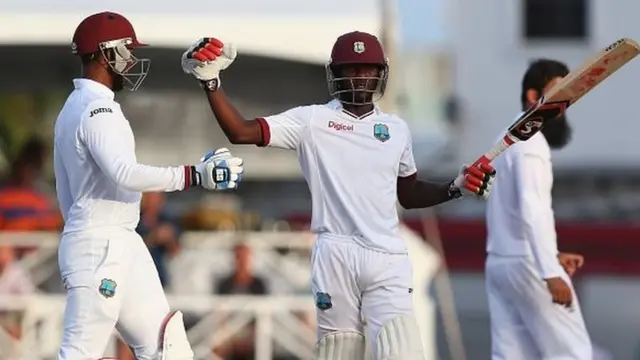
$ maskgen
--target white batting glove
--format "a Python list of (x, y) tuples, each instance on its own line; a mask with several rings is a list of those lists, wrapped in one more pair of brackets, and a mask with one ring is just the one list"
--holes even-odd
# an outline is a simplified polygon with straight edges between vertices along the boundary
[(195, 166), (195, 170), (199, 179), (198, 184), (207, 190), (222, 191), (232, 189), (237, 189), (242, 179), (243, 170), (243, 159), (233, 156), (227, 148), (221, 148), (210, 152), (201, 158), (201, 163)]
[[(493, 181), (496, 173), (495, 169), (491, 165), (483, 164), (478, 167), (470, 167), (464, 164), (459, 174), (451, 184), (450, 191), (455, 197), (459, 197), (468, 194), (474, 197), (482, 200), (486, 200), (489, 198)], [(455, 196), (456, 192), (459, 196)]]
[(220, 72), (228, 68), (237, 56), (237, 51), (235, 45), (230, 43), (224, 44), (220, 40), (213, 38), (201, 38), (189, 47), (189, 49), (183, 53), (181, 60), (182, 69), (186, 73), (190, 74), (203, 83), (215, 83), (215, 91), (220, 85)]

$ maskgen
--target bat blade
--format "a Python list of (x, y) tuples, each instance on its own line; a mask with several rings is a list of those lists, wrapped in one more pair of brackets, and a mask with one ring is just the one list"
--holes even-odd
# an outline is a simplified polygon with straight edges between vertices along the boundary
[(509, 147), (518, 142), (528, 140), (542, 129), (547, 122), (551, 121), (561, 115), (572, 105), (616, 71), (640, 54), (640, 45), (632, 39), (621, 38), (604, 49), (559, 81), (541, 97), (539, 101), (518, 117), (515, 122), (511, 125), (502, 139), (489, 151), (476, 160), (472, 166), (478, 166), (489, 163)]

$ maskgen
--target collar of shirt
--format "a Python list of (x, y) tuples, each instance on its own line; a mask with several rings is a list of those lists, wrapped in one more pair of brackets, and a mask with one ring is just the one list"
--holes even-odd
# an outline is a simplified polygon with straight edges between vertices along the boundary
[(103, 95), (106, 98), (113, 100), (115, 97), (115, 93), (109, 88), (103, 84), (90, 79), (83, 78), (73, 79), (74, 88), (80, 90), (86, 89), (85, 90)]
[[(327, 107), (333, 110), (338, 111), (342, 111), (343, 107), (343, 105), (339, 100), (335, 99), (327, 103)], [(381, 114), (381, 110), (377, 104), (374, 104), (374, 108), (372, 112), (367, 114), (364, 117), (371, 115), (379, 115)]]

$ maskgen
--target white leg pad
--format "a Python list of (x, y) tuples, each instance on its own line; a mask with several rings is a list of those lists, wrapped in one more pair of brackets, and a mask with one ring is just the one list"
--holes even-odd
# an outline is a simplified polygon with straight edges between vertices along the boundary
[(159, 360), (194, 360), (194, 354), (188, 341), (181, 311), (176, 311), (169, 314), (165, 320), (160, 336), (160, 353)]
[(354, 331), (336, 331), (326, 335), (319, 340), (314, 351), (314, 360), (364, 360), (366, 345), (364, 336), (358, 332)]
[(377, 337), (375, 353), (375, 360), (424, 360), (424, 356), (419, 329), (414, 317), (410, 316), (400, 316), (384, 324), (380, 330)]

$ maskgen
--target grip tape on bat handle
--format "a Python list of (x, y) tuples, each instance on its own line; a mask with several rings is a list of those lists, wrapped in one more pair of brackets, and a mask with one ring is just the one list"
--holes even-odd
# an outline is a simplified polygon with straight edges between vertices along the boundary
[[(490, 166), (491, 160), (486, 155), (483, 155), (474, 162), (470, 167), (474, 167), (481, 168), (483, 164), (484, 165)], [(490, 175), (495, 175), (496, 173), (495, 168)]]
[(492, 162), (491, 161), (486, 155), (482, 155), (481, 157), (477, 159), (474, 163), (472, 163), (470, 167), (476, 167), (480, 168), (483, 165), (488, 165)]
[(515, 142), (510, 139), (508, 135), (505, 135), (503, 139), (491, 149), (491, 150), (480, 157), (472, 163), (471, 167), (480, 167), (483, 165), (490, 165), (492, 160), (494, 159)]

